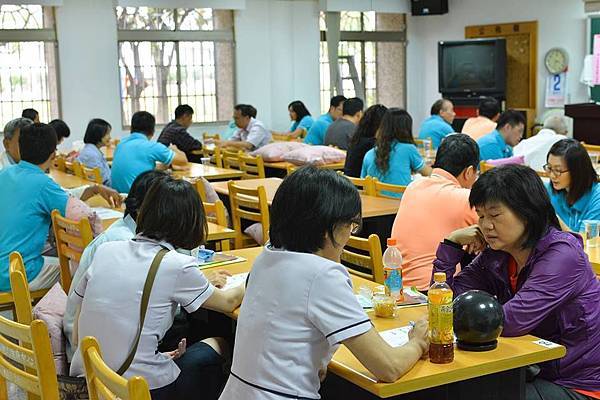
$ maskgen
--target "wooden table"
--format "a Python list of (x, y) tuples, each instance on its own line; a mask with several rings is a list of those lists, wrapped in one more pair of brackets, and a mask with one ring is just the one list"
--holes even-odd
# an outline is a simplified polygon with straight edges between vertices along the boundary
[(50, 168), (49, 172), (49, 176), (58, 184), (62, 187), (68, 189), (94, 184), (93, 182), (84, 179), (68, 173), (60, 171), (54, 168)]
[[(400, 204), (400, 200), (363, 195), (361, 193), (362, 209), (362, 218), (369, 218), (381, 216), (396, 215)], [(242, 180), (235, 183), (242, 187), (255, 189), (259, 186), (264, 186), (266, 191), (268, 204), (271, 205), (274, 195), (282, 181), (282, 178), (268, 178), (264, 179), (260, 179)], [(228, 192), (227, 182), (211, 182), (212, 185), (217, 193), (227, 196)]]
[[(515, 338), (500, 337), (498, 346), (495, 350), (484, 352), (468, 352), (456, 349), (454, 362), (438, 366), (426, 360), (419, 361), (412, 370), (394, 383), (379, 383), (375, 378), (350, 352), (344, 345), (340, 346), (329, 365), (328, 370), (359, 387), (381, 398), (386, 398), (432, 388), (443, 391), (451, 384), (458, 381), (462, 385), (476, 384), (477, 379), (493, 377), (497, 375), (498, 379), (508, 379), (499, 383), (508, 386), (512, 384), (524, 385), (524, 379), (518, 382), (510, 382), (506, 375), (511, 376), (510, 372), (514, 371), (517, 376), (521, 376), (522, 367), (533, 364), (560, 358), (567, 354), (564, 347), (547, 348), (534, 343), (538, 339), (530, 334)], [(377, 318), (372, 312), (367, 313), (377, 331), (383, 331), (408, 325), (409, 321), (418, 319), (427, 314), (427, 308), (423, 306), (401, 308), (396, 319)], [(244, 257), (247, 261), (214, 268), (225, 269), (234, 274), (248, 272), (263, 248), (253, 248), (230, 251), (226, 253)], [(356, 292), (362, 285), (372, 287), (375, 283), (356, 276), (352, 276), (353, 285)], [(357, 398), (344, 392), (340, 398)], [(232, 314), (237, 317), (239, 309)], [(469, 388), (462, 388), (468, 392)], [(429, 397), (437, 399), (442, 397)]]
[(195, 163), (187, 163), (187, 169), (183, 170), (174, 170), (172, 173), (173, 176), (179, 178), (184, 178), (192, 180), (202, 177), (210, 181), (213, 180), (221, 180), (238, 179), (243, 175), (242, 171), (231, 169), (221, 168), (211, 165), (207, 165)]
[(595, 247), (591, 248), (587, 246), (586, 247), (586, 252), (587, 254), (593, 270), (594, 270), (595, 274), (599, 276), (600, 278), (600, 247)]

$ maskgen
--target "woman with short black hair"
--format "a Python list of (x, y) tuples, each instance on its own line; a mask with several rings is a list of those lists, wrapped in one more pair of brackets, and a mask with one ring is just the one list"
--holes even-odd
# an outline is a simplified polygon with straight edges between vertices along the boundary
[[(190, 314), (201, 307), (221, 312), (231, 312), (240, 305), (245, 287), (239, 286), (225, 291), (215, 288), (198, 268), (198, 260), (189, 253), (204, 242), (207, 232), (207, 223), (199, 195), (189, 182), (164, 177), (155, 181), (146, 195), (137, 217), (137, 236), (132, 240), (105, 243), (98, 248), (89, 269), (74, 290), (80, 299), (81, 311), (74, 329), (74, 337), (96, 336), (102, 348), (104, 359), (113, 370), (119, 370), (133, 347), (140, 322), (140, 306), (142, 294), (152, 263), (159, 265), (151, 292), (138, 347), (132, 362), (122, 376), (127, 378), (138, 374), (146, 379), (151, 390), (152, 399), (195, 399), (200, 392), (205, 399), (216, 399), (223, 383), (222, 370), (223, 342), (212, 337), (196, 343), (186, 350), (183, 342), (181, 348), (169, 353), (159, 353), (158, 344), (172, 324), (178, 304)], [(83, 367), (80, 353), (78, 349), (71, 365), (71, 375), (83, 375)]]
[[(497, 297), (504, 309), (503, 335), (512, 337), (530, 334), (561, 344), (567, 348), (567, 356), (552, 363), (542, 364), (539, 376), (526, 386), (526, 399), (531, 400), (599, 398), (600, 391), (600, 283), (592, 270), (579, 236), (561, 230), (546, 190), (541, 180), (531, 168), (518, 165), (509, 165), (489, 170), (474, 183), (469, 200), (479, 216), (478, 225), (458, 230), (450, 234), (438, 248), (433, 272), (444, 272), (456, 295), (472, 289), (483, 290)], [(456, 266), (465, 254), (464, 246), (469, 251), (482, 251), (479, 255), (456, 275)]]
[(112, 129), (111, 125), (103, 119), (95, 118), (88, 123), (84, 137), (84, 145), (77, 158), (84, 165), (89, 168), (99, 168), (102, 176), (103, 184), (110, 186), (111, 182), (111, 172), (110, 167), (104, 155), (100, 149), (105, 146), (109, 146), (111, 138), (110, 134)]
[(600, 220), (600, 186), (598, 182), (598, 176), (587, 151), (581, 143), (574, 139), (564, 139), (555, 143), (549, 151), (544, 169), (549, 175), (551, 180), (547, 187), (552, 204), (564, 228), (574, 232), (580, 232), (584, 229), (583, 220)]
[(320, 378), (338, 345), (342, 343), (379, 379), (387, 382), (394, 381), (408, 371), (428, 349), (427, 322), (422, 319), (409, 334), (410, 341), (402, 347), (391, 348), (378, 334), (354, 295), (350, 278), (346, 269), (340, 263), (341, 252), (350, 235), (360, 227), (361, 215), (361, 202), (359, 193), (349, 180), (333, 171), (306, 165), (285, 178), (275, 194), (271, 208), (270, 242), (255, 261), (247, 283), (247, 294), (240, 310), (237, 327), (233, 363), (230, 377), (220, 399), (284, 399), (288, 398), (319, 399)]

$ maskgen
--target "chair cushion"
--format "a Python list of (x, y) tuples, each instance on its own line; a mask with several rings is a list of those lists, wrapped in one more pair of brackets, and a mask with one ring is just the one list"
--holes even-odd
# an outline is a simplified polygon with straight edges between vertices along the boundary
[(46, 323), (50, 336), (50, 341), (56, 369), (58, 375), (64, 375), (68, 374), (66, 353), (65, 342), (65, 338), (63, 332), (63, 317), (66, 309), (67, 301), (67, 296), (61, 287), (60, 283), (56, 283), (50, 290), (36, 305), (33, 309), (33, 315), (34, 319), (40, 319)]
[(288, 152), (283, 158), (284, 161), (292, 163), (296, 165), (302, 165), (307, 164), (322, 165), (340, 162), (344, 162), (346, 155), (345, 151), (327, 146), (322, 146), (318, 145), (316, 146), (307, 146)]
[(486, 160), (486, 163), (490, 165), (496, 166), (496, 167), (504, 165), (516, 164), (521, 165), (525, 164), (525, 158), (524, 154), (519, 156), (515, 156), (507, 158), (498, 159), (492, 160)]
[(277, 142), (268, 144), (250, 153), (250, 155), (255, 156), (261, 156), (265, 162), (280, 162), (284, 160), (284, 155), (291, 151), (301, 148), (310, 147), (309, 145), (303, 143), (297, 142), (289, 141), (287, 142)]
[(265, 244), (264, 237), (263, 239), (262, 224), (260, 223), (254, 223), (245, 229), (244, 232), (247, 236), (248, 235), (257, 242), (261, 246)]

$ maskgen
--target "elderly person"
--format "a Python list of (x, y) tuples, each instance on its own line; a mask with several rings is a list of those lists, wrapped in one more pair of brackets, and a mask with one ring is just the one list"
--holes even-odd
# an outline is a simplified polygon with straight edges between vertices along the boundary
[(22, 118), (17, 118), (10, 121), (5, 125), (3, 133), (4, 135), (3, 142), (4, 150), (0, 155), (0, 170), (1, 170), (11, 165), (17, 164), (20, 160), (19, 143), (20, 129), (33, 123), (31, 119), (20, 117)]
[(537, 171), (542, 171), (547, 161), (548, 152), (555, 143), (566, 138), (568, 131), (565, 118), (557, 115), (546, 118), (543, 128), (536, 135), (522, 141), (513, 148), (513, 156), (524, 156), (525, 160), (525, 164)]
[[(595, 276), (578, 235), (562, 231), (542, 181), (532, 169), (519, 165), (509, 165), (486, 172), (474, 183), (469, 200), (479, 216), (478, 225), (457, 230), (448, 235), (437, 251), (433, 272), (444, 272), (455, 295), (474, 289), (483, 290), (498, 298), (504, 309), (503, 336), (513, 337), (530, 334), (565, 346), (568, 354), (562, 359), (540, 365), (541, 371), (534, 381), (526, 385), (526, 400), (582, 400), (600, 396), (600, 283)], [(456, 275), (456, 266), (465, 254), (464, 248), (482, 252)]]

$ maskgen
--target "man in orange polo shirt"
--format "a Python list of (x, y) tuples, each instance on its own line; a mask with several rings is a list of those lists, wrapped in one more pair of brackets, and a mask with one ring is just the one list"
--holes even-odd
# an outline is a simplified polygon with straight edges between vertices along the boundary
[(475, 210), (470, 207), (469, 202), (470, 189), (476, 179), (479, 160), (479, 149), (477, 143), (466, 134), (455, 134), (445, 137), (438, 149), (431, 176), (415, 181), (409, 185), (404, 194), (392, 229), (391, 237), (396, 239), (403, 258), (403, 282), (405, 286), (415, 286), (420, 290), (428, 290), (431, 281), (432, 265), (439, 243), (450, 233), (457, 229), (475, 224), (478, 218)]
[(495, 130), (497, 125), (501, 110), (501, 107), (499, 102), (493, 98), (489, 97), (480, 101), (479, 108), (479, 116), (467, 119), (461, 131), (477, 141), (480, 138)]

